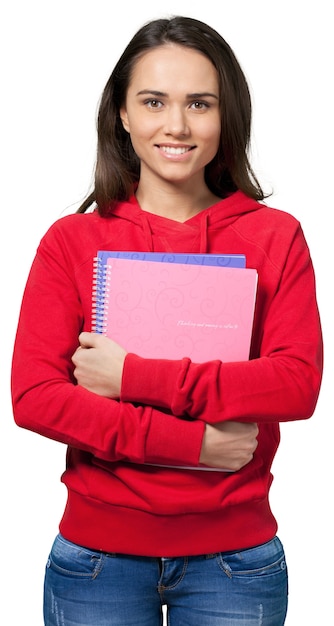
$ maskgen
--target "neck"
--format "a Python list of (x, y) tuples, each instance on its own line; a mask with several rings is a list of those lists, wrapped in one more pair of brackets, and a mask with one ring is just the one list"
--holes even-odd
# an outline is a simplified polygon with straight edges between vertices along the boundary
[(199, 189), (190, 189), (173, 185), (164, 186), (160, 185), (154, 186), (150, 185), (149, 189), (140, 181), (136, 193), (137, 200), (142, 210), (157, 215), (181, 222), (184, 222), (220, 200), (221, 199), (213, 194), (206, 185), (202, 185)]

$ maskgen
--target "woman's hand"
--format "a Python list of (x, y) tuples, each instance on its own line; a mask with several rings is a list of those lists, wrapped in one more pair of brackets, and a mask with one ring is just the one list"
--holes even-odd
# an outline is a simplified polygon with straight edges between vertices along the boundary
[(237, 471), (250, 462), (256, 449), (258, 444), (257, 437), (259, 431), (256, 423), (245, 423), (230, 421), (225, 421), (213, 425), (207, 424), (205, 428), (200, 458), (200, 463), (212, 467), (216, 467), (232, 471)]
[(80, 345), (72, 356), (72, 361), (75, 367), (74, 371), (74, 375), (79, 385), (99, 395), (110, 398), (116, 399), (120, 398), (122, 376), (125, 357), (127, 353), (121, 346), (112, 340), (104, 336), (94, 333), (84, 332), (79, 335), (79, 341)]

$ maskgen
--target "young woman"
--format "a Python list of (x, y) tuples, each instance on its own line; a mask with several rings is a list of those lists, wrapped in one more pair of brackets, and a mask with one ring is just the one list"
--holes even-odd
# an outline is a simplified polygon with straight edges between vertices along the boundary
[[(14, 414), (17, 424), (68, 445), (66, 470), (62, 478), (68, 490), (68, 501), (46, 567), (44, 607), (45, 625), (82, 626), (157, 626), (162, 623), (162, 605), (166, 605), (170, 626), (256, 626), (278, 626), (284, 624), (287, 606), (287, 572), (283, 546), (276, 535), (277, 525), (267, 497), (272, 480), (271, 465), (279, 443), (279, 422), (310, 418), (316, 406), (322, 374), (322, 342), (312, 263), (300, 224), (291, 215), (265, 206), (263, 193), (248, 160), (252, 105), (245, 77), (230, 47), (214, 29), (192, 18), (176, 17), (149, 22), (138, 31), (120, 58), (103, 92), (98, 117), (98, 148), (94, 191), (77, 213), (58, 220), (43, 237), (31, 269), (23, 299), (13, 358), (12, 383)], [(152, 359), (129, 353), (110, 338), (91, 332), (93, 258), (99, 250), (229, 253), (245, 253), (248, 266), (258, 271), (258, 284), (250, 359), (242, 362), (192, 362), (186, 353), (181, 360)]]

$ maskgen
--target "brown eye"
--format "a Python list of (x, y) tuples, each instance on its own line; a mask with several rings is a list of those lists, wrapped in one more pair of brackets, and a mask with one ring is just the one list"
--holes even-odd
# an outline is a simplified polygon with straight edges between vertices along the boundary
[(207, 108), (209, 108), (209, 104), (205, 102), (201, 101), (196, 101), (192, 103), (192, 107), (197, 110), (203, 110)]
[(159, 101), (155, 99), (150, 99), (145, 101), (145, 105), (149, 108), (154, 109), (158, 109), (162, 107), (162, 103)]

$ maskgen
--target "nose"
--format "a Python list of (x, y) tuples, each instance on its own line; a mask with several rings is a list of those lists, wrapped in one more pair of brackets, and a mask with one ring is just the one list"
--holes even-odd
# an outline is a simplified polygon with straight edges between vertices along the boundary
[(175, 136), (183, 136), (187, 135), (189, 131), (188, 127), (186, 114), (183, 108), (177, 105), (169, 107), (167, 114), (165, 126), (165, 133)]

